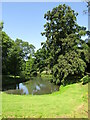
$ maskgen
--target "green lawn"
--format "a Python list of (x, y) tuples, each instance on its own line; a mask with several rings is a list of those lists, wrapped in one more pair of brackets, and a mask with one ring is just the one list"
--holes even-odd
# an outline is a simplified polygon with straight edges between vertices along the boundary
[(76, 117), (77, 118), (87, 118), (88, 116), (88, 84), (82, 85), (81, 83), (77, 83), (75, 84), (69, 85), (65, 87), (61, 87), (61, 90), (52, 94), (42, 95), (33, 95), (35, 96), (29, 95), (13, 95), (2, 93), (2, 117), (7, 118), (5, 117), (14, 118), (22, 117), (25, 118), (66, 118), (64, 117), (72, 118)]

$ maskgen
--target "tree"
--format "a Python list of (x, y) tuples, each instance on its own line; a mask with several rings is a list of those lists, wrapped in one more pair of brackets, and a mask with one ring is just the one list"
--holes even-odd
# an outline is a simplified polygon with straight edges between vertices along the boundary
[(48, 65), (47, 67), (47, 64), (48, 52), (45, 46), (45, 43), (41, 43), (42, 46), (43, 47), (36, 51), (36, 53), (34, 54), (35, 58), (35, 63), (33, 63), (37, 66), (37, 70), (40, 74), (42, 71), (46, 71), (47, 74)]
[(88, 46), (88, 51), (87, 55), (88, 59), (88, 62), (86, 62), (87, 65), (86, 72), (90, 73), (90, 39), (88, 39), (87, 41), (86, 39), (86, 43)]
[(26, 67), (25, 66), (25, 60), (27, 60), (29, 56), (33, 56), (34, 52), (34, 48), (36, 48), (31, 44), (30, 44), (27, 42), (25, 42), (20, 39), (16, 39), (14, 43), (13, 41), (13, 45), (11, 49), (10, 48), (9, 56), (10, 64), (13, 65), (9, 68), (10, 74), (11, 74), (15, 75), (13, 76), (20, 75), (21, 71), (24, 72), (25, 72)]
[(11, 46), (12, 48), (13, 41), (6, 33), (2, 31), (2, 74), (4, 75), (8, 75), (9, 73), (9, 60), (10, 62), (9, 57), (9, 53)]
[(27, 60), (29, 56), (33, 56), (35, 51), (35, 46), (31, 44), (29, 44), (29, 43), (17, 38), (15, 42), (16, 42), (17, 46), (18, 46), (22, 49), (23, 55), (23, 59)]
[(25, 76), (26, 74), (27, 78), (30, 78), (32, 76), (36, 76), (37, 74), (37, 69), (35, 63), (34, 65), (35, 61), (35, 58), (31, 57), (33, 56), (29, 56), (27, 61), (26, 62)]
[[(21, 48), (20, 49), (20, 45), (19, 47), (16, 41), (14, 42), (13, 43), (13, 44), (9, 52), (9, 68), (10, 74), (15, 76), (20, 75), (21, 70), (22, 70), (23, 56), (23, 52)], [(10, 65), (11, 65), (11, 66), (10, 67)]]
[(86, 14), (88, 13), (88, 29), (87, 33), (89, 40), (90, 38), (90, 21), (89, 23), (90, 17), (90, 0), (84, 0), (87, 4), (87, 6), (88, 10), (86, 10), (82, 11)]
[(90, 51), (90, 21), (89, 23), (90, 17), (90, 0), (84, 0), (87, 4), (87, 6), (88, 10), (84, 10), (84, 13), (87, 14), (88, 12), (88, 29), (87, 33), (88, 37), (85, 41), (88, 46), (88, 51), (87, 55), (89, 60), (87, 63), (86, 61), (87, 66), (86, 71), (89, 72), (90, 72), (89, 68), (90, 68), (90, 53), (89, 55)]
[[(29, 56), (33, 56), (35, 47), (31, 44), (30, 44), (27, 42), (20, 40), (22, 39), (17, 39), (14, 41), (4, 32), (3, 32), (1, 28), (2, 40), (2, 46), (1, 44), (2, 50), (2, 74), (5, 75), (11, 75), (9, 74), (16, 76), (16, 75), (20, 75), (23, 70), (25, 73), (25, 60), (27, 60)], [(4, 26), (0, 27), (3, 28), (3, 27)]]
[[(2, 32), (3, 26), (3, 22), (0, 22), (0, 78), (1, 80), (2, 70)], [(1, 85), (0, 87), (1, 89)]]
[(3, 28), (3, 24), (5, 23), (1, 22), (0, 23), (0, 30), (4, 29)]
[[(48, 60), (50, 65), (49, 65), (51, 70), (52, 70), (54, 78), (53, 81), (54, 82), (57, 84), (60, 84), (65, 82), (65, 78), (66, 78), (70, 75), (76, 74), (83, 75), (85, 71), (86, 64), (82, 58), (81, 55), (83, 51), (84, 54), (82, 47), (82, 43), (81, 36), (85, 35), (86, 33), (85, 29), (84, 27), (80, 27), (76, 22), (76, 18), (78, 14), (73, 11), (70, 7), (64, 4), (59, 6), (55, 8), (54, 7), (52, 11), (48, 11), (44, 16), (44, 17), (47, 21), (45, 25), (44, 24), (45, 31), (42, 33), (40, 34), (45, 35), (46, 39), (47, 37), (46, 43), (46, 47), (49, 54), (49, 56)], [(85, 58), (84, 56), (85, 60), (86, 60), (86, 55)]]

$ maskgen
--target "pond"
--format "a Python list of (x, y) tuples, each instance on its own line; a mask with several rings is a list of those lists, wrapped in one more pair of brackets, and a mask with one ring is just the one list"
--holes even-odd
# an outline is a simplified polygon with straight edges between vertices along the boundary
[(13, 85), (6, 86), (3, 88), (3, 92), (4, 91), (9, 94), (18, 94), (23, 95), (23, 94), (27, 95), (30, 94), (35, 95), (50, 94), (51, 93), (59, 90), (59, 86), (55, 85), (55, 84), (50, 82), (50, 81), (46, 79), (39, 78), (35, 77), (37, 78), (32, 78), (32, 79), (26, 82), (21, 83)]

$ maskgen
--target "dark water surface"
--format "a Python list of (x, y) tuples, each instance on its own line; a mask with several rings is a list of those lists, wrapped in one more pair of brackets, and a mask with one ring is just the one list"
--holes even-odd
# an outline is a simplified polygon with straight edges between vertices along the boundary
[(55, 84), (50, 82), (50, 81), (46, 79), (47, 80), (40, 78), (36, 78), (38, 77), (34, 78), (26, 82), (21, 83), (14, 85), (6, 86), (2, 89), (7, 93), (12, 94), (20, 94), (21, 95), (26, 94), (26, 95), (30, 94), (35, 95), (50, 94), (51, 93), (59, 90), (59, 86), (55, 85)]

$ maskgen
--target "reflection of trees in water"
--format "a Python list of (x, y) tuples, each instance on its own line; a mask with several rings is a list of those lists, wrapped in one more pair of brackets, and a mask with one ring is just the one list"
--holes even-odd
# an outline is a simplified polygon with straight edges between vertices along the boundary
[(33, 92), (32, 90), (32, 95), (37, 94), (50, 94), (51, 93), (59, 90), (59, 87), (53, 84), (48, 81), (42, 81), (44, 80), (36, 82), (35, 81)]
[(12, 92), (10, 93), (15, 94), (28, 94), (26, 93), (31, 94), (33, 95), (36, 94), (38, 95), (39, 94), (46, 94), (51, 93), (55, 91), (58, 91), (59, 87), (59, 86), (54, 85), (56, 84), (50, 83), (51, 82), (47, 80), (43, 80), (42, 78), (42, 80), (38, 78), (38, 79), (31, 80), (26, 82), (25, 84), (25, 82), (23, 83), (18, 84), (11, 86), (9, 86), (11, 87), (7, 89), (9, 90), (8, 93)]
[(19, 86), (19, 90), (22, 91), (22, 94), (29, 94), (28, 88), (26, 87), (27, 86), (22, 83), (20, 83)]

